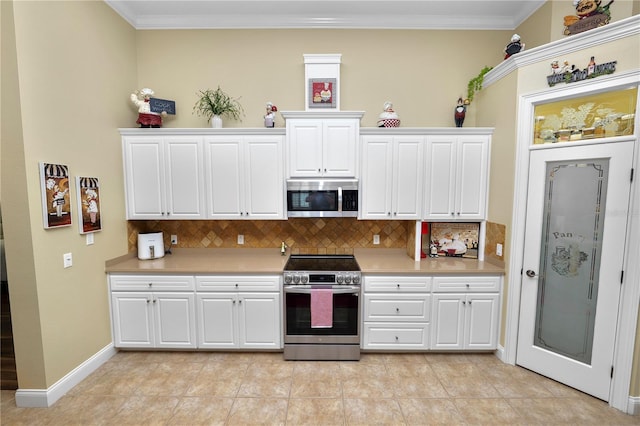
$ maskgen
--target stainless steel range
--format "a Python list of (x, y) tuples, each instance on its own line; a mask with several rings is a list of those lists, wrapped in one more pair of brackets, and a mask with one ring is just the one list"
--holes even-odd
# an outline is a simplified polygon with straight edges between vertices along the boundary
[(291, 255), (284, 269), (284, 358), (288, 360), (360, 360), (360, 315), (361, 273), (355, 257), (351, 255)]

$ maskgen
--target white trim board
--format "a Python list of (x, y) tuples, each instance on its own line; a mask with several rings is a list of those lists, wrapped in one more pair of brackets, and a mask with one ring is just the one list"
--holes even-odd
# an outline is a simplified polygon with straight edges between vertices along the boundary
[(117, 353), (115, 347), (110, 343), (59, 380), (53, 385), (47, 389), (18, 389), (15, 395), (15, 399), (17, 407), (32, 408), (43, 408), (50, 407), (70, 390), (95, 371)]

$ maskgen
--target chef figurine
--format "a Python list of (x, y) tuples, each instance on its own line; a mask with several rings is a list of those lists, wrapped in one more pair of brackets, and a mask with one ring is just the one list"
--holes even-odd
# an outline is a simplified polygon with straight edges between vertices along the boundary
[(390, 101), (386, 101), (383, 106), (384, 111), (380, 114), (377, 123), (377, 127), (399, 127), (400, 121), (398, 116), (393, 109), (393, 105)]
[(150, 104), (150, 98), (154, 95), (154, 91), (148, 88), (144, 88), (131, 94), (130, 98), (132, 102), (138, 109), (138, 118), (136, 122), (142, 128), (160, 128), (162, 125), (162, 116), (166, 116), (167, 112), (157, 113), (151, 111)]
[(511, 38), (511, 42), (504, 48), (505, 55), (504, 60), (515, 54), (520, 52), (524, 50), (525, 44), (521, 42), (521, 38), (518, 34), (514, 34)]
[(466, 106), (461, 97), (459, 99), (458, 97), (457, 105), (455, 109), (454, 118), (456, 127), (462, 127), (465, 118), (466, 112)]
[(264, 117), (264, 123), (265, 127), (270, 128), (276, 127), (275, 126), (275, 112), (277, 111), (277, 107), (270, 102), (267, 102), (266, 107), (266, 113)]

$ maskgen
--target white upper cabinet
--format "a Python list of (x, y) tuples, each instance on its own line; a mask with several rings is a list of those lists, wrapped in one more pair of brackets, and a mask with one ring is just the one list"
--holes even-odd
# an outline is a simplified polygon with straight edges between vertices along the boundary
[(362, 170), (361, 219), (420, 219), (421, 213), (423, 186), (422, 170), (424, 141), (424, 136), (372, 136), (362, 136)]
[(150, 136), (131, 136), (123, 138), (123, 150), (125, 173), (125, 186), (127, 206), (127, 219), (133, 220), (142, 219), (204, 219), (204, 186), (201, 138), (186, 136)]
[(226, 136), (206, 136), (204, 142), (205, 152), (206, 186), (208, 190), (206, 217), (210, 219), (284, 219), (284, 186), (283, 171), (282, 136), (238, 136), (228, 135)]
[(484, 220), (486, 216), (490, 139), (490, 135), (466, 135), (462, 136), (452, 135), (427, 136), (425, 159), (425, 183), (423, 220), (460, 220), (464, 221), (473, 220)]
[(339, 112), (325, 113), (281, 112), (286, 121), (288, 168), (287, 177), (357, 177), (357, 149), (359, 134), (359, 124), (362, 113), (343, 113)]

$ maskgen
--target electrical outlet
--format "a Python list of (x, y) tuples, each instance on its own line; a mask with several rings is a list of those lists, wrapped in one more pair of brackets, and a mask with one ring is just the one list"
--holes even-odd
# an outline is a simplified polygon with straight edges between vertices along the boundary
[(502, 256), (503, 254), (503, 245), (499, 243), (496, 246), (496, 255), (498, 256)]
[(241, 245), (244, 244), (244, 235), (242, 234), (238, 234), (237, 240), (237, 244)]
[(375, 245), (379, 245), (380, 243), (380, 236), (379, 234), (375, 234), (373, 237), (373, 244)]
[(64, 254), (63, 255), (63, 264), (64, 268), (68, 268), (72, 266), (72, 253), (66, 253)]
[(177, 245), (178, 243), (178, 239), (177, 235), (172, 234), (171, 237), (171, 244), (173, 245)]

